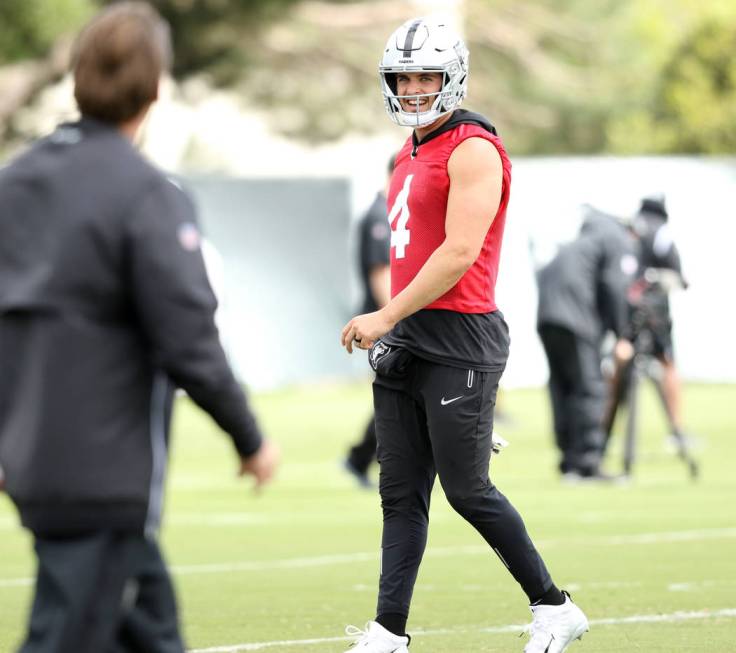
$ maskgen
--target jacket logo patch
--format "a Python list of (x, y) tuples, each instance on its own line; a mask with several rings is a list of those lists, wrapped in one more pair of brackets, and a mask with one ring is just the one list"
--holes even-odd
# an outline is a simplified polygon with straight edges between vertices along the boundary
[(177, 231), (177, 236), (179, 243), (184, 250), (192, 252), (197, 251), (201, 245), (201, 238), (199, 230), (193, 223), (188, 222), (180, 225)]

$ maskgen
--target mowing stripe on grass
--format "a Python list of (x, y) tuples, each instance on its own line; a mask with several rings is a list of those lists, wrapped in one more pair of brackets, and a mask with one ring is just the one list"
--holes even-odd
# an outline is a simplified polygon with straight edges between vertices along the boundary
[[(319, 567), (360, 562), (378, 562), (378, 551), (268, 560), (186, 565), (174, 565), (170, 568), (175, 575), (211, 574), (244, 571), (267, 571), (277, 569)], [(635, 534), (616, 536), (605, 536), (582, 538), (569, 538), (538, 541), (538, 547), (545, 548), (558, 545), (613, 546), (643, 545), (730, 538), (736, 538), (736, 528), (724, 528), (686, 531)], [(426, 550), (425, 557), (453, 557), (465, 555), (486, 555), (490, 553), (488, 545), (470, 545), (453, 547), (434, 547)], [(33, 578), (0, 578), (0, 588), (25, 586), (33, 583)]]
[[(725, 608), (727, 609), (690, 612), (676, 612), (668, 614), (632, 615), (627, 617), (607, 618), (589, 621), (591, 626), (604, 625), (617, 625), (637, 623), (674, 623), (683, 621), (722, 618), (736, 618), (736, 608)], [(190, 650), (190, 653), (236, 653), (261, 650), (278, 646), (302, 646), (344, 641), (350, 641), (354, 637), (337, 637), (259, 642), (196, 649)], [(527, 625), (509, 625), (469, 629), (439, 629), (420, 631), (413, 631), (412, 635), (417, 637), (471, 633), (497, 633), (519, 632), (525, 629)]]
[[(173, 565), (172, 570), (175, 574), (184, 575), (206, 573), (228, 573), (236, 571), (255, 571), (285, 568), (299, 568), (325, 566), (358, 562), (378, 561), (378, 551), (284, 559), (268, 561), (254, 561), (212, 564), (190, 565)], [(541, 549), (557, 545), (591, 545), (598, 546), (642, 545), (729, 538), (736, 538), (736, 528), (635, 534), (618, 536), (605, 536), (585, 538), (568, 538), (552, 540), (539, 540), (538, 545)], [(428, 548), (425, 553), (425, 557), (452, 557), (460, 555), (482, 555), (489, 554), (490, 550), (486, 544), (451, 547), (440, 547)]]

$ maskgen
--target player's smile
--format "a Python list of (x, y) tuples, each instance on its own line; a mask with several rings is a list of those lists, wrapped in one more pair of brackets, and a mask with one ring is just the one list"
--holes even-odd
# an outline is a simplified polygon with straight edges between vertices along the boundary
[(397, 91), (403, 110), (409, 112), (422, 112), (430, 110), (433, 103), (442, 86), (442, 74), (433, 72), (408, 72), (396, 74)]

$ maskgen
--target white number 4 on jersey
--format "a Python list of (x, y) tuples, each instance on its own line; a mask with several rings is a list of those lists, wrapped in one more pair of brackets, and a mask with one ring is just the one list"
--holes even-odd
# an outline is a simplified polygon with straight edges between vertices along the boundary
[[(410, 232), (407, 228), (407, 224), (410, 216), (408, 201), (413, 174), (406, 177), (402, 189), (397, 196), (393, 205), (388, 215), (388, 221), (392, 228), (391, 239), (391, 247), (396, 247), (395, 258), (400, 259), (405, 257), (405, 251), (407, 246), (410, 242)], [(396, 229), (393, 228), (393, 223), (396, 218)]]

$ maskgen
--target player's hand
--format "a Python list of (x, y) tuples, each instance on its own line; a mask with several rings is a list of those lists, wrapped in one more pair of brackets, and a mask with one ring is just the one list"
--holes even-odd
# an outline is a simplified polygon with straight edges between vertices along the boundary
[(241, 476), (249, 475), (254, 477), (255, 481), (255, 489), (258, 490), (272, 479), (279, 464), (281, 455), (278, 446), (267, 440), (264, 440), (259, 449), (253, 454), (246, 458), (241, 458), (241, 464), (238, 475)]
[(395, 323), (387, 316), (385, 309), (357, 316), (347, 323), (343, 329), (341, 335), (341, 343), (346, 349), (348, 353), (352, 353), (354, 347), (361, 349), (368, 349), (373, 346), (376, 340), (392, 329)]

